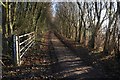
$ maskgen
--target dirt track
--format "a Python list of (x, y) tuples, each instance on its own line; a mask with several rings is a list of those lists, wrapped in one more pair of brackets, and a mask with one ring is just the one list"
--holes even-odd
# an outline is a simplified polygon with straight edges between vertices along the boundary
[(65, 45), (53, 34), (51, 34), (51, 38), (52, 46), (54, 46), (55, 56), (56, 56), (58, 61), (56, 62), (54, 66), (55, 66), (54, 69), (54, 75), (56, 78), (60, 78), (75, 79), (85, 79), (96, 78), (94, 79), (101, 78), (105, 78), (104, 73), (100, 71), (100, 70), (93, 67), (85, 63), (83, 59), (82, 61), (82, 58), (75, 55), (77, 53), (72, 52), (69, 48), (65, 47)]

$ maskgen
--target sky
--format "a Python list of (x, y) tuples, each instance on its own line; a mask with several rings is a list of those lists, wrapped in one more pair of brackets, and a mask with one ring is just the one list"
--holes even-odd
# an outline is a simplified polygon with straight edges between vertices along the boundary
[(54, 18), (56, 14), (56, 10), (57, 2), (54, 2), (54, 0), (52, 0), (52, 14)]
[[(100, 1), (104, 1), (111, 2), (109, 1), (115, 2), (116, 1), (120, 1), (120, 0), (9, 0), (9, 2), (17, 2), (15, 1), (20, 2), (54, 2), (52, 1), (57, 2), (78, 2), (76, 1), (83, 2), (89, 2), (98, 1), (96, 2)], [(0, 1), (5, 2), (7, 0), (2, 0)]]

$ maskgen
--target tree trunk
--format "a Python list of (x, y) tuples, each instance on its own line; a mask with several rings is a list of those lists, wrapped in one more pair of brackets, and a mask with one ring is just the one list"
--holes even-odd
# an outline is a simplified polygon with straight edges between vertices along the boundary
[(4, 54), (8, 53), (6, 52), (7, 50), (7, 46), (6, 35), (5, 37), (6, 33), (6, 25), (5, 27), (6, 23), (6, 10), (4, 6), (2, 6), (2, 49), (3, 47), (2, 53)]
[(109, 20), (108, 27), (106, 33), (104, 44), (104, 47), (103, 52), (107, 54), (109, 53), (109, 47), (110, 35), (110, 31), (111, 25), (113, 21), (112, 20), (111, 13), (112, 7), (112, 3), (110, 1), (110, 7)]
[(77, 25), (75, 28), (75, 41), (77, 41)]

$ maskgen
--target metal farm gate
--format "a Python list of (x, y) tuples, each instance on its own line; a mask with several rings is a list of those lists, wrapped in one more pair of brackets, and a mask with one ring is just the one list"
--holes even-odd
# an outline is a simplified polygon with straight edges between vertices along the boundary
[(28, 50), (33, 44), (34, 46), (35, 40), (35, 32), (30, 32), (32, 33), (28, 33), (23, 35), (16, 36), (18, 35), (13, 35), (13, 53), (14, 63), (19, 66), (21, 63), (21, 59), (23, 56)]

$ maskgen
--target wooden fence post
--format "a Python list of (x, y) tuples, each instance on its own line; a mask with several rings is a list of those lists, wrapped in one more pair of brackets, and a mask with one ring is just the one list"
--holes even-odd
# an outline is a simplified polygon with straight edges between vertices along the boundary
[(34, 41), (33, 46), (34, 46), (36, 41), (36, 37), (37, 35), (35, 31), (33, 35), (34, 35), (34, 40), (33, 38)]
[(19, 46), (19, 41), (18, 36), (14, 35), (13, 36), (13, 54), (15, 65), (18, 65), (19, 67), (20, 63), (20, 59)]
[(118, 35), (118, 54), (120, 54), (120, 32)]

